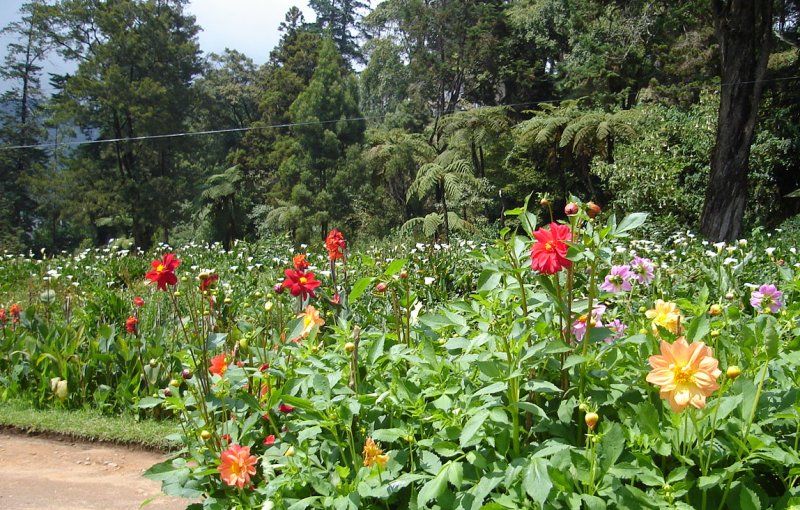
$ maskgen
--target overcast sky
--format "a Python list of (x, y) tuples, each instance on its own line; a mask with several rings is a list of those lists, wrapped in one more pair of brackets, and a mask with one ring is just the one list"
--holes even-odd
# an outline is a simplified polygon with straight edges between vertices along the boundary
[[(281, 37), (278, 28), (288, 10), (293, 6), (299, 7), (304, 13), (307, 21), (314, 21), (313, 11), (307, 7), (306, 0), (191, 0), (187, 10), (196, 17), (196, 21), (202, 30), (199, 34), (200, 49), (205, 53), (221, 53), (226, 47), (237, 50), (249, 56), (259, 65), (267, 61), (270, 52), (276, 45)], [(19, 9), (25, 0), (0, 0), (0, 27), (4, 27), (19, 18)], [(43, 85), (47, 83), (47, 72), (60, 73), (71, 71), (71, 66), (52, 58), (44, 70)], [(5, 59), (7, 45), (12, 39), (3, 35), (0, 39), (0, 64)], [(0, 91), (6, 90), (8, 85), (0, 82)]]

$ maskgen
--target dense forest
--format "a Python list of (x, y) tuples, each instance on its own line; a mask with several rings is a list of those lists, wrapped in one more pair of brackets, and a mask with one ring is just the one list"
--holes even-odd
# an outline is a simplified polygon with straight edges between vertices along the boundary
[[(401, 233), (446, 241), (453, 231), (480, 231), (502, 222), (504, 210), (518, 207), (528, 195), (551, 201), (559, 212), (571, 194), (618, 211), (653, 211), (655, 223), (665, 229), (693, 229), (712, 239), (734, 239), (756, 225), (774, 226), (800, 212), (800, 200), (792, 195), (800, 186), (800, 39), (797, 31), (799, 7), (795, 0), (380, 0), (308, 0), (317, 20), (308, 23), (297, 7), (286, 13), (280, 42), (261, 67), (234, 48), (203, 58), (196, 38), (200, 27), (186, 11), (186, 0), (31, 0), (4, 31), (14, 36), (0, 75), (13, 85), (0, 100), (0, 244), (5, 250), (72, 249), (125, 237), (144, 249), (158, 242), (219, 241), (228, 247), (233, 241), (289, 232), (298, 243), (321, 238), (333, 226), (367, 238)], [(76, 64), (74, 74), (43, 76), (43, 61), (53, 54)]]

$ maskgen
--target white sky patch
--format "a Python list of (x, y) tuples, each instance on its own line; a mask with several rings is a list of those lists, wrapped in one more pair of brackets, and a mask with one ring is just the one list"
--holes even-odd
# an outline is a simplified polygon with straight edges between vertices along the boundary
[[(270, 51), (277, 45), (282, 34), (278, 30), (280, 23), (284, 21), (285, 15), (292, 6), (297, 6), (303, 12), (306, 22), (312, 22), (315, 18), (313, 10), (306, 5), (306, 0), (193, 0), (186, 7), (186, 11), (196, 17), (196, 22), (201, 29), (198, 36), (201, 51), (205, 54), (212, 53), (221, 53), (227, 48), (234, 49), (253, 59), (256, 64), (263, 64), (268, 60)], [(0, 28), (20, 19), (19, 9), (26, 2), (22, 0), (0, 0)], [(44, 89), (48, 90), (48, 73), (60, 74), (74, 71), (75, 64), (63, 62), (57, 55), (53, 55), (43, 66), (42, 84)], [(9, 35), (1, 35), (0, 40), (0, 65), (2, 65), (7, 54), (7, 45), (15, 39)], [(0, 93), (9, 89), (10, 85), (5, 82), (0, 82)]]

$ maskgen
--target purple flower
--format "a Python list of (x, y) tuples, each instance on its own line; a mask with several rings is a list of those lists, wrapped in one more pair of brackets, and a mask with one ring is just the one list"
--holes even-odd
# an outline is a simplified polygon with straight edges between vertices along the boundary
[(632, 278), (643, 284), (648, 284), (654, 279), (654, 265), (652, 261), (646, 258), (642, 258), (636, 255), (630, 263), (630, 273)]
[(750, 304), (757, 310), (762, 313), (776, 313), (780, 311), (783, 306), (781, 299), (784, 294), (771, 284), (765, 284), (760, 286), (758, 290), (753, 290), (751, 294)]
[[(577, 341), (582, 341), (588, 328), (587, 326), (588, 316), (584, 314), (577, 318), (572, 325), (572, 332)], [(603, 327), (601, 319), (606, 310), (606, 306), (601, 304), (595, 307), (592, 312), (592, 316), (593, 322), (592, 327)]]
[(628, 326), (623, 323), (618, 319), (613, 320), (605, 326), (612, 331), (612, 335), (606, 338), (605, 342), (610, 344), (619, 339), (623, 337), (626, 330), (627, 330)]
[(624, 291), (628, 291), (632, 289), (631, 280), (636, 277), (630, 270), (630, 266), (626, 265), (613, 265), (610, 272), (606, 277), (605, 281), (600, 285), (600, 289), (607, 292), (616, 293)]

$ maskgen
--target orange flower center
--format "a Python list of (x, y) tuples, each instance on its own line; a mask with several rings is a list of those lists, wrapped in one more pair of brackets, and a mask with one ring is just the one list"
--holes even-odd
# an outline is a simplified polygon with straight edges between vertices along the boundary
[(305, 284), (306, 284), (308, 280), (307, 279), (306, 277), (300, 277), (299, 279), (299, 283), (304, 285)]
[(692, 382), (692, 375), (690, 367), (680, 366), (678, 365), (673, 369), (674, 373), (674, 380), (675, 384), (687, 384)]
[(552, 251), (553, 247), (553, 246), (550, 242), (546, 242), (548, 243), (545, 243), (544, 247), (546, 251)]
[(163, 264), (159, 264), (156, 269), (156, 271), (160, 273), (164, 271), (165, 267)]

